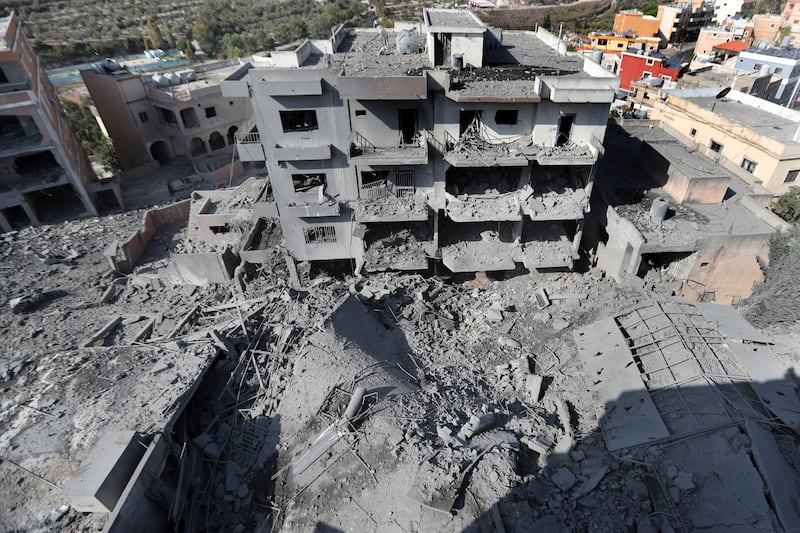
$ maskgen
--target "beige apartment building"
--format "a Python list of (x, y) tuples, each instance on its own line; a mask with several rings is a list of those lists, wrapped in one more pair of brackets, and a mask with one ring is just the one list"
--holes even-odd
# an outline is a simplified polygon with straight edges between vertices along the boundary
[(110, 184), (102, 185), (98, 182), (88, 159), (77, 140), (43, 68), (23, 32), (17, 16), (13, 13), (0, 19), (0, 229), (7, 231), (30, 224), (44, 223), (61, 216), (97, 215), (94, 196), (102, 189), (115, 187)]
[(237, 130), (250, 113), (250, 102), (244, 98), (223, 98), (219, 82), (241, 67), (238, 60), (221, 61), (165, 74), (145, 75), (133, 72), (111, 60), (107, 60), (98, 64), (95, 69), (81, 70), (81, 75), (96, 107), (98, 121), (112, 141), (124, 169), (128, 170), (156, 161), (163, 164), (177, 158), (193, 159), (232, 150)]
[(661, 98), (651, 98), (653, 109), (652, 118), (660, 120), (665, 130), (685, 141), (694, 143), (699, 151), (730, 170), (749, 183), (759, 183), (775, 195), (783, 194), (791, 186), (800, 184), (800, 112), (736, 91), (731, 91), (723, 95), (720, 87), (699, 89), (680, 89), (664, 92)]

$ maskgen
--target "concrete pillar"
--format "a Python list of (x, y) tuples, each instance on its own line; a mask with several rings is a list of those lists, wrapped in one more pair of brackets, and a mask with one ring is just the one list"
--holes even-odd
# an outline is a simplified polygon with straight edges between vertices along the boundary
[(94, 216), (99, 215), (95, 206), (92, 198), (89, 194), (84, 185), (81, 183), (76, 186), (72, 185), (78, 194), (85, 209), (89, 215)]
[(0, 210), (0, 228), (4, 232), (9, 232), (13, 231), (13, 227), (12, 226), (8, 220), (2, 212), (2, 210)]
[(37, 226), (41, 224), (34, 210), (29, 204), (26, 199), (22, 199), (20, 205), (30, 220), (32, 225)]

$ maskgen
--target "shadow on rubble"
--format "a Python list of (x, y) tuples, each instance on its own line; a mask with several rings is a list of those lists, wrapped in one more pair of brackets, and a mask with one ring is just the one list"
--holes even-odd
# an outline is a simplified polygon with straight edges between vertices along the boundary
[[(460, 489), (452, 514), (476, 512), (476, 517), (463, 531), (474, 533), (490, 531), (502, 532), (611, 531), (663, 532), (705, 530), (768, 531), (796, 531), (800, 526), (800, 517), (795, 500), (800, 491), (800, 465), (797, 454), (800, 399), (797, 377), (789, 370), (783, 379), (759, 383), (743, 381), (721, 385), (682, 386), (627, 392), (595, 409), (602, 415), (596, 428), (585, 435), (575, 435), (576, 428), (540, 423), (538, 433), (520, 436), (509, 457), (515, 461), (511, 466), (519, 482), (498, 499), (491, 497), (505, 480), (496, 476), (503, 470), (490, 452), (470, 470)], [(563, 441), (569, 442), (574, 434), (574, 444), (559, 453)], [(570, 426), (577, 420), (572, 412)]]

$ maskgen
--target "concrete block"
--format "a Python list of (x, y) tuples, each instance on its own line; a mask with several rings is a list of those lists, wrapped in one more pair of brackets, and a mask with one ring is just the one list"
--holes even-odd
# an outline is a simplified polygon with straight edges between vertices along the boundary
[(74, 509), (80, 512), (106, 513), (112, 511), (146, 450), (140, 443), (136, 432), (127, 430), (110, 430), (100, 436), (97, 442), (79, 468), (64, 484), (62, 491)]

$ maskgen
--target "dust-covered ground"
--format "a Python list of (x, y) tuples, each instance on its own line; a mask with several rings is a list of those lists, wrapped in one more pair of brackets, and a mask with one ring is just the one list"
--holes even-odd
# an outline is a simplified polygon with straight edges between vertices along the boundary
[[(742, 417), (719, 431), (608, 453), (591, 392), (596, 378), (585, 373), (572, 337), (576, 329), (660, 296), (585, 273), (518, 273), (501, 276), (454, 276), (384, 273), (358, 278), (339, 272), (314, 271), (302, 288), (290, 288), (283, 262), (245, 269), (241, 284), (202, 287), (165, 285), (157, 279), (180, 232), (156, 238), (134, 275), (113, 275), (102, 252), (110, 241), (126, 237), (141, 225), (142, 210), (0, 234), (2, 360), (0, 364), (0, 525), (4, 531), (100, 531), (108, 516), (76, 512), (59, 488), (76, 471), (103, 430), (119, 428), (162, 437), (174, 444), (162, 478), (173, 489), (152, 497), (163, 511), (163, 529), (241, 531), (660, 531), (730, 528), (768, 531), (783, 527), (751, 461), (752, 451)], [(793, 477), (800, 465), (795, 433), (777, 420), (771, 420), (775, 440)], [(797, 366), (796, 330), (774, 332), (783, 343), (778, 351), (785, 367)], [(544, 288), (551, 304), (542, 307), (533, 295)], [(137, 530), (142, 524), (122, 524), (117, 531)], [(6, 301), (21, 297), (14, 309)], [(111, 323), (107, 334), (93, 335)]]

